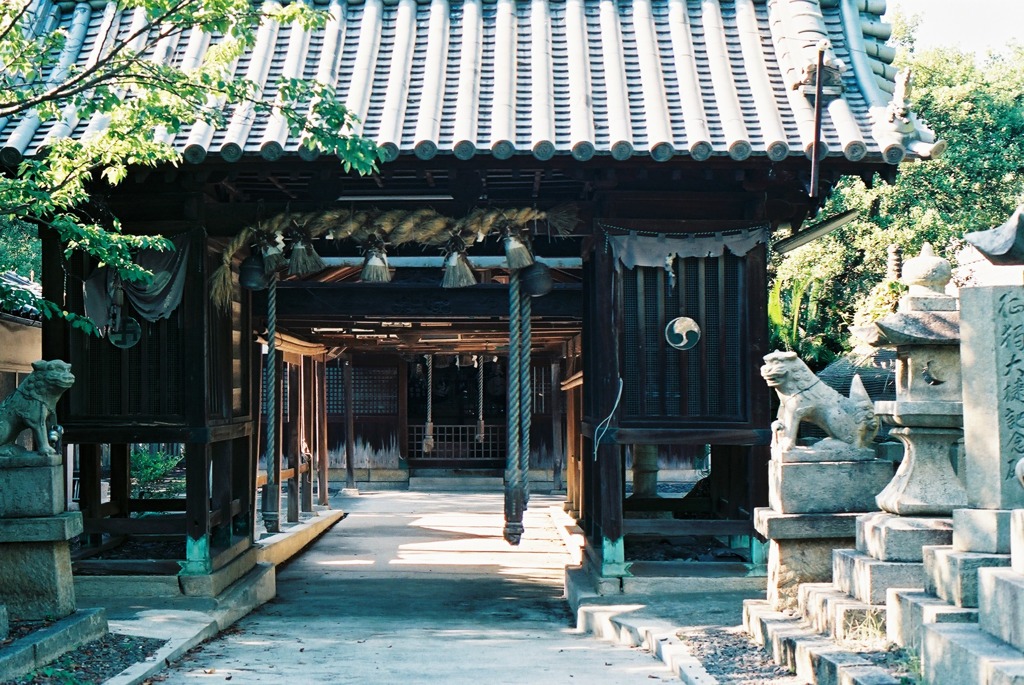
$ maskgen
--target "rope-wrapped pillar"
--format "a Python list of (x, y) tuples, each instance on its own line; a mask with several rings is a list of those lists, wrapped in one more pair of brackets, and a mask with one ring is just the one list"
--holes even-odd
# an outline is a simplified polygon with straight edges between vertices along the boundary
[(276, 318), (276, 300), (277, 278), (274, 274), (270, 280), (267, 296), (267, 330), (268, 344), (267, 367), (267, 398), (266, 427), (267, 435), (265, 457), (267, 480), (263, 488), (261, 507), (262, 518), (267, 532), (274, 533), (280, 532), (279, 522), (280, 498), (278, 494), (278, 485), (276, 481), (277, 445), (276, 433), (278, 414), (276, 403), (277, 391)]
[(422, 443), (422, 450), (424, 454), (430, 453), (433, 449), (435, 444), (433, 433), (432, 410), (433, 378), (433, 354), (426, 355), (427, 379), (427, 413), (425, 429), (425, 434)]
[(526, 509), (530, 498), (529, 465), (531, 453), (530, 437), (533, 393), (532, 394), (531, 361), (532, 329), (531, 331), (532, 301), (530, 296), (520, 298), (520, 317), (519, 321), (520, 335), (519, 347), (520, 397), (519, 405), (520, 409), (520, 450), (519, 454), (520, 472), (523, 488), (523, 504)]
[(523, 514), (525, 501), (519, 453), (520, 445), (520, 363), (521, 329), (519, 323), (521, 315), (520, 292), (520, 279), (517, 271), (511, 271), (509, 279), (509, 349), (507, 379), (507, 447), (505, 481), (505, 520), (504, 537), (511, 545), (518, 545), (523, 532)]
[(477, 428), (476, 441), (482, 444), (485, 440), (485, 431), (486, 429), (484, 417), (484, 365), (485, 363), (483, 355), (477, 355)]

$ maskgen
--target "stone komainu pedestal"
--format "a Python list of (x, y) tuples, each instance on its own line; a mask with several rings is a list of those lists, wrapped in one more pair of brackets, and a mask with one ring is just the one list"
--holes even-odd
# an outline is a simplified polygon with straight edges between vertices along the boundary
[[(851, 546), (855, 541), (857, 515), (875, 510), (875, 496), (892, 477), (892, 462), (877, 460), (870, 443), (877, 428), (870, 401), (858, 378), (854, 380), (850, 398), (844, 398), (818, 380), (794, 354), (777, 352), (766, 356), (762, 374), (780, 395), (779, 417), (773, 426), (772, 458), (769, 464), (769, 507), (754, 509), (754, 528), (769, 540), (767, 600), (776, 611), (797, 608), (800, 584), (828, 582), (832, 579), (833, 549)], [(796, 445), (796, 436), (802, 419), (816, 423), (831, 437), (809, 447)]]
[[(75, 381), (69, 365), (59, 360), (33, 362), (33, 370), (11, 396), (0, 405), (0, 605), (4, 605), (12, 619), (62, 618), (74, 612), (76, 608), (68, 540), (84, 531), (82, 517), (78, 512), (64, 512), (65, 504), (61, 458), (48, 443), (49, 435), (57, 429), (54, 411), (58, 398)], [(36, 451), (29, 451), (14, 442), (23, 430), (31, 431)]]
[(17, 458), (0, 459), (0, 604), (6, 605), (11, 618), (22, 619), (59, 618), (73, 613), (76, 608), (69, 548), (69, 540), (83, 531), (82, 515), (78, 512), (64, 512), (63, 480), (59, 454), (26, 453)]

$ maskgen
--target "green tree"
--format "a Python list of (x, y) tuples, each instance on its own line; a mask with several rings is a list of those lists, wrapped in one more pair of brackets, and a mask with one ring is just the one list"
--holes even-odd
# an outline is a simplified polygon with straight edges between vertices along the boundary
[[(333, 84), (284, 77), (267, 89), (234, 73), (238, 57), (253, 46), (260, 22), (271, 20), (308, 29), (324, 25), (328, 15), (301, 3), (259, 5), (247, 0), (118, 0), (118, 8), (140, 19), (110, 42), (96, 60), (69, 66), (60, 61), (62, 49), (72, 37), (62, 31), (38, 31), (43, 3), (38, 0), (8, 0), (0, 5), (0, 120), (27, 117), (58, 121), (92, 121), (89, 136), (51, 138), (41, 154), (21, 160), (15, 168), (0, 169), (0, 217), (4, 231), (22, 221), (56, 231), (68, 252), (83, 251), (132, 281), (149, 276), (132, 262), (132, 252), (141, 248), (169, 248), (169, 242), (159, 237), (122, 234), (116, 218), (100, 223), (81, 211), (96, 183), (118, 184), (132, 167), (180, 163), (179, 154), (154, 131), (174, 132), (198, 119), (219, 127), (225, 125), (225, 112), (240, 106), (281, 113), (293, 135), (301, 137), (307, 147), (338, 155), (344, 168), (366, 174), (374, 168), (380, 156), (374, 142), (350, 133), (354, 118), (337, 97)], [(160, 41), (196, 28), (217, 38), (200, 63), (189, 68), (159, 63), (148, 56)], [(28, 294), (0, 287), (0, 304), (23, 303)], [(39, 302), (45, 316), (64, 315), (54, 303)], [(72, 316), (73, 324), (88, 328), (88, 322)]]
[(24, 277), (38, 276), (41, 269), (40, 244), (36, 227), (16, 219), (0, 216), (0, 272), (13, 271)]
[(828, 332), (824, 345), (837, 352), (849, 345), (849, 326), (857, 312), (877, 311), (880, 303), (896, 301), (891, 284), (875, 289), (885, 278), (888, 244), (901, 245), (905, 258), (916, 255), (925, 241), (932, 243), (937, 252), (954, 261), (962, 234), (1001, 224), (1024, 199), (1024, 48), (1015, 46), (978, 62), (973, 55), (949, 48), (915, 51), (912, 41), (903, 40), (898, 65), (913, 70), (912, 107), (949, 145), (940, 159), (902, 164), (894, 184), (887, 184), (876, 178), (870, 189), (859, 179), (844, 179), (821, 212), (826, 217), (848, 209), (859, 209), (859, 219), (806, 246), (773, 259), (774, 275), (783, 294), (812, 276), (822, 283), (820, 294), (822, 324)]

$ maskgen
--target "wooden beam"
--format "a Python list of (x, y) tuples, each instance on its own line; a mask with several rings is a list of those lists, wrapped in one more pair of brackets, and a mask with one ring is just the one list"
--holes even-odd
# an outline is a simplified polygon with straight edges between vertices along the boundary
[(706, 536), (749, 535), (754, 532), (752, 520), (726, 520), (678, 519), (634, 519), (626, 518), (623, 524), (625, 536), (658, 536), (677, 537), (701, 535)]
[[(445, 289), (425, 287), (421, 284), (397, 284), (347, 283), (339, 284), (293, 286), (281, 283), (277, 295), (278, 321), (280, 326), (291, 327), (301, 324), (324, 326), (334, 319), (345, 317), (372, 317), (423, 320), (443, 320), (453, 318), (476, 319), (480, 318), (508, 320), (507, 286), (500, 284), (480, 284), (474, 287)], [(532, 300), (532, 317), (571, 320), (582, 320), (581, 284), (556, 284), (549, 294)], [(265, 317), (265, 296), (256, 303), (257, 313)]]

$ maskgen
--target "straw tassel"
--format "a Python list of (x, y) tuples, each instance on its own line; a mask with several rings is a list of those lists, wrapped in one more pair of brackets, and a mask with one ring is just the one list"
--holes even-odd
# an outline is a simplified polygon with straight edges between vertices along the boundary
[(265, 273), (269, 274), (277, 271), (287, 265), (288, 262), (283, 252), (284, 244), (283, 234), (275, 233), (267, 237), (262, 248), (262, 254), (264, 261), (264, 267)]
[(325, 269), (326, 265), (321, 258), (316, 252), (311, 243), (304, 236), (294, 243), (289, 261), (289, 274), (301, 276), (316, 273)]
[(509, 269), (514, 270), (522, 269), (534, 263), (533, 258), (521, 237), (507, 229), (503, 238), (507, 264)]
[(560, 236), (570, 235), (579, 222), (578, 209), (574, 204), (566, 204), (560, 205), (542, 213), (543, 215), (536, 218), (546, 220), (550, 229)]
[(457, 236), (453, 236), (449, 241), (447, 248), (448, 254), (445, 261), (445, 269), (441, 286), (445, 288), (455, 288), (471, 286), (476, 284), (476, 279), (472, 267), (467, 258), (465, 251), (465, 242)]
[(370, 242), (366, 250), (366, 255), (360, 278), (365, 282), (390, 282), (391, 279), (390, 270), (388, 266), (386, 252), (384, 244), (378, 235), (371, 236)]

